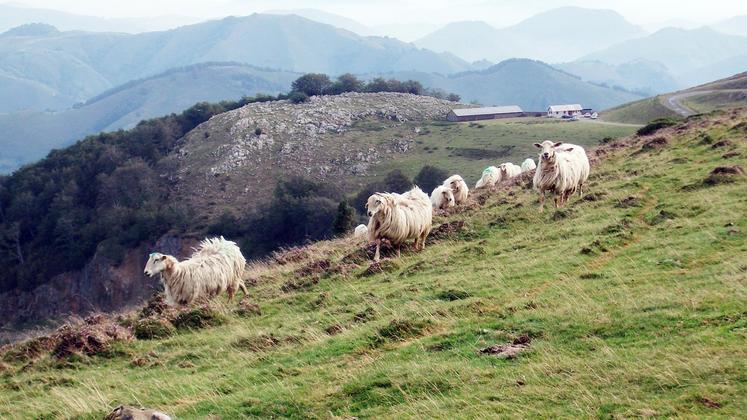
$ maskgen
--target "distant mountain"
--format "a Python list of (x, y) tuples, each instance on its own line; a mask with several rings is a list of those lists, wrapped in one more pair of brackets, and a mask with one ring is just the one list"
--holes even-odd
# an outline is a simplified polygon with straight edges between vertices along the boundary
[[(36, 94), (41, 95), (44, 87), (51, 92), (46, 101), (39, 100), (34, 109), (52, 108), (61, 102), (69, 104), (80, 102), (105, 90), (134, 79), (146, 77), (177, 67), (212, 61), (230, 61), (300, 72), (322, 72), (330, 74), (412, 70), (427, 72), (451, 73), (471, 69), (470, 64), (450, 54), (438, 54), (391, 38), (363, 37), (350, 32), (293, 15), (282, 16), (254, 14), (246, 17), (232, 17), (178, 28), (173, 30), (132, 35), (117, 33), (51, 32), (40, 35), (30, 35), (14, 30), (0, 36), (0, 78), (8, 83), (14, 91), (21, 91), (24, 86), (37, 85)], [(0, 102), (0, 110), (5, 112), (18, 110), (19, 105), (4, 98)]]
[(738, 35), (747, 37), (747, 15), (743, 15), (739, 16), (736, 16), (716, 23), (710, 26), (717, 31), (722, 32), (727, 34)]
[(662, 63), (681, 84), (685, 85), (712, 80), (734, 73), (720, 74), (709, 69), (713, 64), (747, 54), (747, 37), (723, 34), (707, 27), (690, 30), (670, 28), (661, 30), (644, 38), (629, 40), (584, 57), (582, 61), (600, 61), (610, 64), (617, 65), (640, 59)]
[(24, 112), (0, 115), (0, 148), (3, 152), (0, 158), (0, 173), (10, 172), (22, 164), (36, 160), (46, 155), (51, 149), (64, 147), (87, 135), (131, 127), (141, 120), (181, 111), (198, 102), (238, 99), (242, 96), (252, 96), (258, 93), (275, 94), (288, 90), (290, 84), (300, 74), (283, 71), (267, 70), (236, 63), (208, 63), (172, 70), (146, 79), (133, 81), (108, 91), (75, 108), (59, 112)]
[(579, 103), (599, 110), (641, 98), (638, 94), (595, 85), (584, 81), (577, 77), (538, 61), (523, 59), (512, 59), (504, 61), (485, 70), (465, 72), (447, 76), (414, 72), (400, 72), (389, 75), (401, 79), (415, 79), (427, 86), (459, 94), (464, 102), (476, 101), (484, 105), (518, 105), (527, 111), (544, 111), (550, 104), (569, 103)]
[(579, 61), (553, 65), (555, 67), (580, 77), (584, 80), (613, 87), (621, 87), (627, 90), (638, 92), (645, 95), (653, 95), (677, 89), (681, 86), (665, 66), (657, 62), (640, 59), (616, 65), (609, 64), (598, 61)]
[(526, 57), (549, 62), (571, 61), (582, 56), (625, 40), (646, 35), (643, 31), (625, 20), (622, 16), (611, 10), (600, 10), (571, 7), (565, 7), (538, 14), (510, 27), (498, 29), (484, 22), (460, 22), (452, 23), (416, 41), (417, 45), (439, 52), (450, 52), (468, 61), (486, 59), (495, 61), (515, 57)]
[(287, 15), (295, 15), (317, 22), (329, 25), (355, 33), (364, 36), (373, 35), (372, 29), (361, 23), (347, 17), (317, 9), (278, 9), (276, 10), (269, 10), (262, 13), (266, 14)]
[(197, 22), (199, 19), (182, 16), (163, 16), (152, 18), (106, 18), (73, 14), (55, 10), (25, 7), (11, 4), (0, 4), (0, 32), (5, 31), (11, 28), (29, 23), (46, 23), (65, 31), (72, 30), (97, 31), (111, 31), (131, 33), (168, 29), (183, 25)]

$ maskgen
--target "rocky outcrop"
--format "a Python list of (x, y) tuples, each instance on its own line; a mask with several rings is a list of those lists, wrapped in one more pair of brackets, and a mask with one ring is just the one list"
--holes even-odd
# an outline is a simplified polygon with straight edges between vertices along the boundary
[(18, 335), (18, 326), (37, 324), (41, 320), (46, 320), (50, 326), (60, 323), (68, 316), (84, 316), (93, 312), (109, 312), (121, 310), (141, 303), (162, 287), (158, 278), (149, 278), (143, 275), (143, 269), (149, 254), (154, 249), (184, 258), (191, 254), (191, 247), (197, 244), (197, 240), (165, 236), (152, 246), (143, 245), (127, 252), (122, 262), (118, 265), (114, 265), (111, 260), (98, 254), (80, 271), (66, 273), (56, 276), (49, 282), (29, 292), (16, 290), (0, 294), (0, 342), (10, 341)]
[[(445, 119), (449, 111), (459, 104), (430, 97), (396, 93), (348, 93), (340, 95), (311, 97), (308, 103), (293, 104), (288, 101), (276, 101), (250, 104), (238, 109), (215, 116), (188, 134), (183, 140), (177, 151), (162, 167), (162, 175), (173, 182), (175, 200), (204, 211), (197, 216), (216, 215), (226, 208), (252, 208), (270, 197), (277, 179), (297, 175), (323, 182), (356, 184), (355, 179), (371, 175), (370, 168), (378, 163), (410, 151), (420, 130), (419, 122)], [(388, 127), (388, 137), (380, 131)]]

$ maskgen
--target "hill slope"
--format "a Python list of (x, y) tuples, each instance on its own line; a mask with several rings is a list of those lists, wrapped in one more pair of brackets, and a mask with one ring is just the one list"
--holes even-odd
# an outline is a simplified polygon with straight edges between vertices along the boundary
[[(75, 101), (83, 101), (105, 90), (134, 79), (149, 77), (173, 68), (204, 62), (237, 62), (264, 67), (306, 72), (322, 72), (330, 74), (407, 70), (447, 73), (469, 70), (469, 64), (449, 54), (438, 54), (391, 38), (363, 37), (347, 31), (292, 15), (287, 16), (255, 14), (247, 17), (233, 17), (181, 27), (172, 30), (131, 35), (117, 33), (61, 32), (38, 36), (6, 34), (0, 37), (0, 76), (26, 83), (32, 82), (41, 84), (65, 97), (70, 97)], [(6, 109), (10, 105), (4, 104), (0, 109)]]
[[(743, 194), (745, 174), (708, 176), (715, 167), (747, 166), (747, 109), (694, 119), (646, 138), (630, 138), (614, 142), (595, 154), (603, 160), (594, 166), (586, 200), (572, 199), (568, 209), (538, 213), (535, 194), (528, 188), (503, 186), (450, 216), (436, 218), (436, 230), (427, 249), (371, 267), (359, 247), (342, 241), (320, 243), (278, 256), (278, 262), (251, 266), (251, 301), (260, 306), (214, 305), (225, 320), (205, 309), (180, 315), (164, 313), (156, 306), (118, 319), (123, 325), (142, 324), (137, 318), (167, 318), (181, 328), (170, 337), (120, 343), (113, 332), (85, 355), (75, 354), (77, 333), (68, 330), (57, 339), (5, 351), (0, 412), (4, 418), (27, 415), (100, 417), (120, 403), (150, 406), (181, 418), (228, 417), (486, 417), (493, 416), (546, 417), (711, 416), (738, 417), (747, 410), (743, 377), (745, 311), (746, 207)], [(94, 331), (106, 322), (94, 317), (84, 331)], [(519, 350), (512, 358), (499, 357), (508, 349)], [(47, 354), (50, 347), (58, 348), (57, 357)]]
[[(626, 21), (622, 16), (611, 10), (600, 10), (571, 7), (563, 7), (538, 14), (510, 27), (498, 29), (484, 22), (478, 21), (454, 22), (430, 34), (415, 42), (419, 46), (435, 51), (452, 53), (469, 61), (485, 59), (497, 61), (518, 57), (525, 57), (553, 63), (573, 60), (582, 56), (632, 38), (645, 35), (642, 30)], [(575, 36), (564, 36), (560, 34), (578, 34)]]
[(112, 131), (133, 126), (142, 120), (181, 111), (198, 102), (204, 101), (215, 102), (223, 100), (236, 100), (243, 96), (253, 96), (258, 93), (275, 94), (288, 91), (291, 83), (299, 74), (286, 71), (269, 70), (236, 63), (208, 63), (181, 68), (176, 68), (149, 78), (129, 82), (94, 97), (79, 106), (59, 112), (18, 112), (0, 115), (0, 131), (5, 134), (0, 140), (0, 148), (4, 149), (0, 163), (0, 173), (7, 173), (24, 164), (40, 159), (51, 150), (67, 146), (77, 140), (102, 131)]
[[(0, 273), (0, 302), (0, 325), (10, 330), (70, 313), (82, 315), (99, 310), (109, 311), (141, 302), (143, 291), (151, 290), (157, 282), (142, 275), (143, 259), (153, 247), (188, 250), (193, 238), (229, 228), (234, 230), (247, 256), (262, 255), (278, 246), (303, 242), (307, 232), (290, 241), (274, 234), (258, 238), (273, 221), (257, 221), (255, 215), (278, 214), (278, 209), (269, 209), (280, 186), (297, 175), (340, 193), (331, 204), (332, 217), (340, 199), (354, 196), (369, 183), (383, 180), (392, 169), (400, 169), (411, 180), (424, 165), (435, 165), (451, 173), (460, 173), (473, 186), (485, 167), (505, 161), (519, 162), (536, 153), (531, 143), (551, 138), (587, 145), (597, 144), (601, 139), (629, 134), (635, 126), (587, 123), (571, 124), (545, 118), (458, 124), (443, 121), (446, 114), (456, 104), (427, 97), (391, 94), (350, 94), (312, 99), (309, 103), (296, 105), (283, 101), (252, 104), (212, 117), (184, 136), (178, 127), (204, 121), (207, 116), (194, 121), (194, 114), (211, 111), (211, 106), (192, 108), (184, 115), (153, 120), (125, 133), (101, 134), (54, 153), (0, 181), (0, 203), (6, 216), (0, 230), (11, 243), (20, 236), (20, 248), (24, 263), (20, 263), (15, 247), (0, 248), (0, 258), (7, 271)], [(295, 217), (293, 224), (301, 229), (326, 228), (330, 201), (314, 201), (316, 223), (306, 223)], [(223, 222), (227, 213), (234, 221)], [(43, 261), (35, 255), (48, 256)]]
[(643, 97), (642, 95), (592, 84), (584, 81), (577, 77), (541, 62), (524, 59), (510, 59), (484, 70), (467, 72), (450, 75), (428, 74), (420, 72), (398, 72), (389, 74), (397, 78), (417, 80), (429, 87), (442, 89), (446, 91), (458, 93), (465, 102), (476, 101), (485, 105), (502, 105), (517, 104), (527, 111), (545, 111), (550, 104), (577, 103), (597, 109), (603, 109)]
[(637, 101), (607, 110), (601, 114), (602, 118), (608, 121), (642, 124), (657, 118), (684, 117), (697, 113), (709, 112), (715, 110), (742, 107), (747, 103), (747, 72), (687, 89)]

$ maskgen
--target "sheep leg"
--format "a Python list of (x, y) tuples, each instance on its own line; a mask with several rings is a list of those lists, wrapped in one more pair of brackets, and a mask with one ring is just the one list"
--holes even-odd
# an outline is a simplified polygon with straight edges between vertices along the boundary
[(227, 287), (228, 298), (228, 302), (231, 303), (235, 294), (236, 291), (234, 287), (229, 287), (228, 289)]
[(374, 258), (374, 262), (378, 263), (380, 260), (380, 247), (381, 241), (380, 239), (376, 239), (376, 248)]
[(399, 244), (397, 248), (397, 258), (401, 258), (401, 244)]
[(242, 300), (248, 297), (248, 292), (243, 280), (239, 282), (239, 287), (243, 294)]
[(540, 206), (539, 211), (542, 212), (544, 211), (544, 207), (546, 196), (545, 198), (545, 193), (543, 190), (540, 194), (539, 202)]

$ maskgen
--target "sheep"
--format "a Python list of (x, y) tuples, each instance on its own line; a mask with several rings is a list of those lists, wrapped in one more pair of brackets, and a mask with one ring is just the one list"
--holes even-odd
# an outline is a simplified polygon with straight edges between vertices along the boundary
[(521, 171), (522, 173), (530, 171), (536, 169), (536, 165), (533, 159), (529, 158), (527, 158), (522, 162), (521, 167)]
[(499, 167), (501, 174), (501, 180), (506, 180), (512, 178), (521, 174), (521, 168), (513, 163), (508, 162), (502, 163)]
[(497, 167), (493, 166), (488, 166), (482, 173), (481, 178), (477, 182), (474, 189), (478, 189), (486, 187), (493, 187), (497, 183), (501, 181), (501, 171)]
[(555, 143), (547, 140), (542, 143), (534, 143), (536, 147), (542, 149), (539, 155), (539, 166), (536, 171), (533, 180), (534, 187), (540, 194), (540, 211), (544, 210), (545, 193), (549, 192), (553, 193), (556, 208), (563, 205), (571, 194), (577, 191), (583, 196), (583, 185), (587, 181), (590, 170), (589, 160), (584, 150), (581, 146), (559, 142)]
[(165, 294), (167, 303), (172, 306), (187, 305), (199, 298), (212, 298), (227, 290), (230, 302), (238, 288), (241, 289), (245, 298), (248, 294), (242, 278), (245, 268), (246, 261), (237, 245), (233, 242), (225, 240), (222, 236), (218, 238), (204, 239), (190, 258), (181, 262), (171, 255), (165, 255), (157, 252), (151, 253), (144, 269), (144, 274), (150, 277), (160, 274), (165, 287)]
[(353, 235), (354, 239), (359, 240), (360, 240), (364, 239), (368, 237), (368, 229), (367, 225), (363, 224), (359, 224), (355, 229)]
[(380, 247), (382, 239), (387, 239), (398, 247), (397, 253), (399, 258), (401, 243), (414, 238), (416, 250), (425, 248), (425, 241), (432, 228), (432, 205), (429, 197), (416, 186), (411, 190), (401, 195), (393, 193), (376, 193), (370, 196), (366, 205), (368, 217), (370, 217), (368, 227), (369, 240), (376, 243), (376, 249), (373, 262), (380, 262)]
[(466, 203), (468, 196), (469, 189), (466, 183), (462, 177), (458, 175), (453, 175), (444, 181), (442, 185), (449, 187), (452, 191), (454, 195), (455, 204), (460, 205)]
[(440, 185), (435, 188), (431, 194), (430, 199), (432, 205), (435, 209), (442, 210), (455, 206), (455, 202), (454, 195), (450, 188), (444, 185)]

